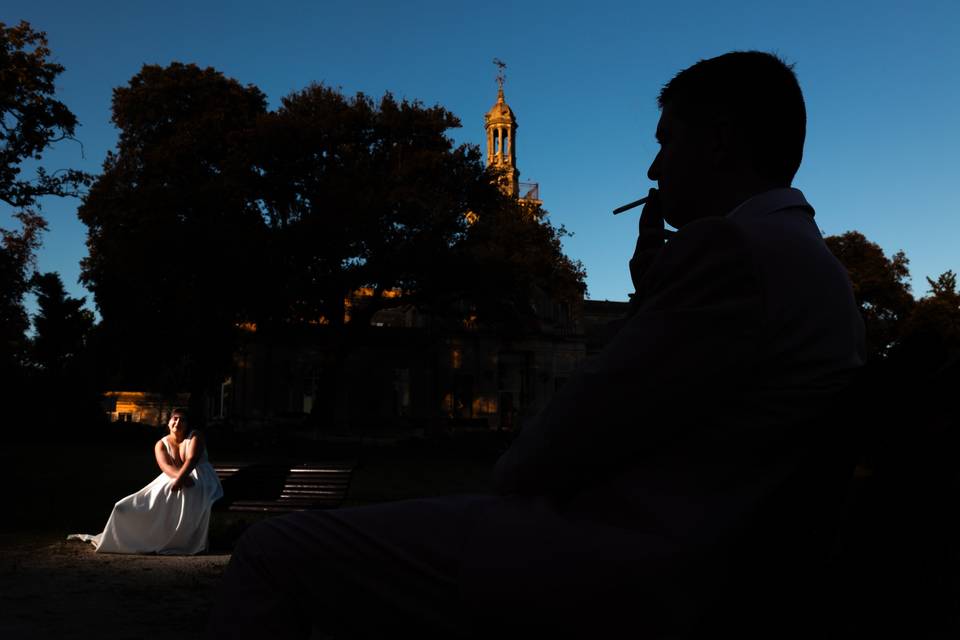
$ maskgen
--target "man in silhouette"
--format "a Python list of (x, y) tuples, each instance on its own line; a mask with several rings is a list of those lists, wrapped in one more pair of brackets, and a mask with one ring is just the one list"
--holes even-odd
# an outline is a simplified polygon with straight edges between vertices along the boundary
[[(680, 636), (693, 630), (738, 569), (732, 549), (756, 527), (768, 503), (777, 501), (780, 488), (817, 465), (810, 453), (829, 440), (825, 417), (863, 359), (863, 328), (845, 270), (826, 248), (804, 195), (789, 187), (802, 159), (806, 107), (792, 68), (770, 53), (735, 52), (699, 62), (678, 74), (660, 92), (659, 148), (647, 175), (658, 184), (642, 214), (637, 249), (630, 266), (636, 289), (630, 315), (605, 349), (576, 372), (496, 464), (493, 496), (428, 499), (277, 518), (253, 527), (237, 544), (210, 627), (222, 636), (259, 632), (303, 636), (313, 625), (355, 638), (414, 630), (427, 637), (540, 636), (598, 637), (627, 629), (636, 637)], [(666, 241), (664, 220), (679, 230)]]

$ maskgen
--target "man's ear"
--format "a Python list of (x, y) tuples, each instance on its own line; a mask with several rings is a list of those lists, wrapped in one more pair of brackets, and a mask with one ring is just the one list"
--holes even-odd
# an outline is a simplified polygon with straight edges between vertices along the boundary
[(711, 128), (710, 149), (714, 168), (728, 170), (741, 166), (745, 159), (743, 155), (743, 134), (741, 128), (728, 117), (720, 116), (715, 119)]

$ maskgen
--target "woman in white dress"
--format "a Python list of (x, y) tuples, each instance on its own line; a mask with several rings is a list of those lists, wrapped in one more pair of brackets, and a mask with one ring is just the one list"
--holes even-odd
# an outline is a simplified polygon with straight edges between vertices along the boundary
[(185, 410), (177, 409), (172, 414), (168, 423), (170, 433), (155, 444), (156, 461), (162, 473), (143, 489), (117, 502), (102, 533), (95, 535), (74, 533), (67, 538), (91, 542), (98, 552), (111, 553), (189, 555), (205, 551), (208, 545), (208, 533), (211, 507), (223, 494), (220, 482), (215, 471), (208, 461), (201, 432), (187, 430), (187, 418)]

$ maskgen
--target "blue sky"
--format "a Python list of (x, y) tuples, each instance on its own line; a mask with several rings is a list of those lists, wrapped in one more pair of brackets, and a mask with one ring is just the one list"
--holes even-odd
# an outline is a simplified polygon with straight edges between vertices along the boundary
[[(55, 59), (67, 68), (58, 84), (58, 95), (79, 117), (82, 146), (64, 142), (43, 161), (50, 170), (69, 166), (97, 172), (118, 134), (109, 122), (111, 89), (126, 83), (145, 63), (193, 62), (262, 88), (273, 107), (285, 95), (314, 81), (376, 96), (388, 90), (397, 96), (445, 106), (461, 118), (463, 127), (451, 133), (456, 141), (482, 144), (483, 115), (496, 99), (494, 56), (507, 62), (506, 96), (519, 121), (517, 148), (522, 180), (537, 181), (551, 220), (576, 234), (564, 242), (568, 254), (586, 265), (590, 298), (623, 300), (632, 289), (626, 265), (635, 241), (637, 212), (613, 217), (610, 209), (643, 195), (650, 186), (645, 172), (656, 151), (657, 91), (679, 70), (701, 59), (735, 49), (773, 50), (794, 64), (808, 104), (808, 134), (804, 162), (795, 182), (817, 210), (817, 222), (826, 235), (857, 229), (891, 253), (902, 248), (910, 259), (916, 296), (928, 292), (925, 277), (960, 268), (960, 3), (954, 1), (778, 2), (503, 2), (499, 11), (488, 10), (484, 2), (286, 2), (154, 2), (93, 0), (81, 3), (6, 0), (0, 8), (0, 20), (9, 24), (25, 19), (47, 34)], [(76, 218), (76, 200), (47, 200), (43, 210), (50, 224), (39, 259), (39, 269), (59, 271), (72, 295), (88, 295), (77, 282), (80, 260), (85, 254), (85, 228)], [(10, 226), (8, 209), (0, 210), (0, 226)]]

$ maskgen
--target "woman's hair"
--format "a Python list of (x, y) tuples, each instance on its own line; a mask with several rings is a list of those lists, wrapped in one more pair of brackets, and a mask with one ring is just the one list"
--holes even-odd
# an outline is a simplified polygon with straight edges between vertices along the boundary
[(185, 408), (177, 407), (171, 411), (170, 416), (171, 418), (175, 415), (179, 415), (182, 419), (189, 420), (189, 416), (188, 412)]

